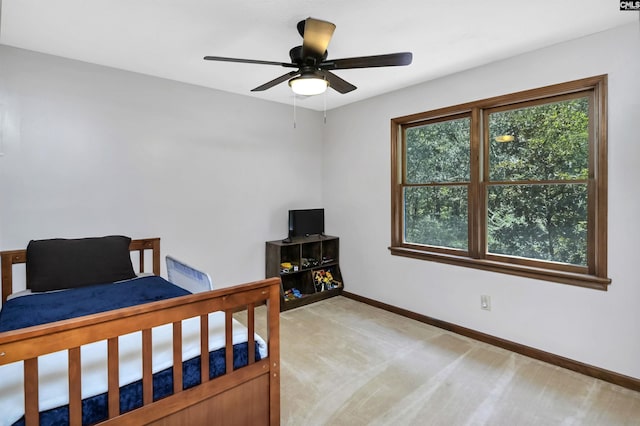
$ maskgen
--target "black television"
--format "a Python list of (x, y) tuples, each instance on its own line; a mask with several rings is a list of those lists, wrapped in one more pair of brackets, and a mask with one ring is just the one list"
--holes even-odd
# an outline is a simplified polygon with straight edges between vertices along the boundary
[(316, 209), (289, 210), (289, 238), (299, 237), (313, 235), (320, 235), (324, 234), (324, 208), (319, 208)]

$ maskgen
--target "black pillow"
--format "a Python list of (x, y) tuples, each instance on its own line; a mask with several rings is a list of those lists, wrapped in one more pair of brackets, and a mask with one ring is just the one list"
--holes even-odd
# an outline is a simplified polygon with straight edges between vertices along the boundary
[(26, 283), (28, 288), (35, 292), (49, 291), (103, 283), (109, 283), (136, 277), (131, 261), (129, 249), (131, 238), (123, 236), (107, 236), (94, 238), (34, 240), (30, 241), (27, 248), (26, 275)]

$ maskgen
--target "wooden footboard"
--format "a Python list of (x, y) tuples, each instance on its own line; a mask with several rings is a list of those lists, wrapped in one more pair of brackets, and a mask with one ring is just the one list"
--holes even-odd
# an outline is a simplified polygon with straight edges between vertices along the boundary
[[(108, 350), (108, 383), (109, 419), (101, 424), (208, 425), (278, 425), (280, 420), (279, 327), (279, 279), (273, 278), (242, 285), (160, 301), (8, 332), (0, 333), (0, 366), (24, 360), (25, 421), (27, 426), (39, 425), (38, 386), (38, 357), (62, 350), (68, 350), (69, 370), (69, 401), (70, 425), (81, 425), (81, 346), (98, 341), (106, 341)], [(201, 384), (182, 390), (182, 319), (200, 317), (201, 353), (209, 353), (208, 313), (224, 311), (225, 319), (225, 349), (226, 373), (210, 380), (207, 362), (201, 364)], [(142, 336), (142, 373), (143, 407), (121, 414), (119, 406), (119, 381), (118, 336), (140, 331)], [(173, 335), (173, 394), (153, 402), (152, 365), (152, 328), (172, 323)], [(233, 370), (232, 313), (248, 309), (248, 366)], [(268, 336), (262, 336), (267, 341), (268, 357), (255, 362), (254, 325), (255, 307), (264, 303), (267, 309)], [(24, 257), (21, 251), (1, 252), (4, 297), (7, 274), (6, 259), (16, 259), (18, 264)], [(154, 271), (159, 271), (159, 255), (153, 255)], [(136, 243), (135, 251), (141, 247)]]

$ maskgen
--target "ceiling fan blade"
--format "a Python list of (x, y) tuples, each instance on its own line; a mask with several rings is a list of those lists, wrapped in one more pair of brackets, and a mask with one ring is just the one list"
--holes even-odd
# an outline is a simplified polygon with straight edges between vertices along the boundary
[(336, 26), (332, 23), (325, 21), (316, 19), (309, 17), (304, 22), (303, 51), (303, 57), (307, 57), (310, 56), (318, 58), (322, 58), (329, 44)]
[(334, 74), (328, 71), (323, 71), (324, 76), (329, 83), (329, 86), (340, 93), (343, 94), (350, 92), (356, 89), (357, 87), (348, 82)]
[(377, 67), (396, 66), (405, 66), (411, 64), (412, 60), (412, 52), (400, 52), (402, 53), (397, 53), (381, 55), (367, 56), (349, 58), (337, 59), (326, 61), (320, 64), (319, 67), (324, 70), (345, 69)]
[(286, 81), (301, 73), (298, 72), (300, 71), (292, 71), (288, 73), (287, 73), (251, 90), (253, 92), (266, 90), (276, 85)]
[(206, 60), (217, 61), (231, 62), (244, 63), (256, 64), (271, 65), (275, 65), (279, 66), (296, 68), (297, 66), (296, 64), (270, 61), (255, 60), (223, 57), (213, 56), (206, 56), (202, 59)]

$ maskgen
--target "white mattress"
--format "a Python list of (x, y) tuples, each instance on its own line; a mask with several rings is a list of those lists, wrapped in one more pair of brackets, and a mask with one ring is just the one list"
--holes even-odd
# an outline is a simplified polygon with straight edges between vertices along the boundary
[[(63, 351), (39, 357), (39, 406), (42, 411), (68, 404), (68, 358), (67, 351)], [(24, 415), (23, 362), (0, 366), (0, 425), (11, 425)], [(98, 395), (107, 391), (107, 347), (106, 340), (83, 346), (81, 350), (82, 374), (82, 398)], [(141, 344), (141, 333), (138, 332), (119, 337), (120, 366), (119, 373), (121, 387), (142, 378)], [(153, 329), (153, 373), (172, 366), (172, 326), (169, 324)], [(200, 318), (192, 318), (183, 321), (183, 361), (200, 355)], [(225, 326), (225, 317), (223, 312), (217, 312), (209, 315), (209, 327), (210, 331), (209, 346), (210, 351), (222, 348), (225, 344), (224, 332)], [(233, 344), (247, 342), (247, 329), (234, 319), (233, 326)], [(267, 357), (267, 344), (256, 334), (255, 338), (259, 346), (259, 353), (261, 358)]]

